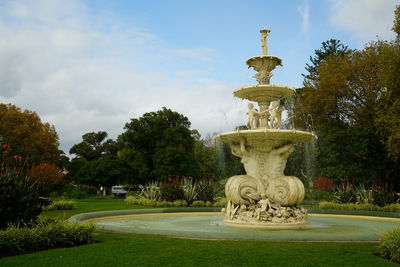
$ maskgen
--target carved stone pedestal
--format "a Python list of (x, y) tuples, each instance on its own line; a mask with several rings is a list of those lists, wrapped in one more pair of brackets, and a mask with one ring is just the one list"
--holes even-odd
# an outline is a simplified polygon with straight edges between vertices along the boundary
[(305, 223), (307, 211), (297, 205), (304, 199), (304, 188), (303, 184), (297, 177), (291, 176), (285, 176), (283, 172), (286, 165), (287, 159), (294, 149), (292, 144), (284, 145), (278, 148), (269, 149), (260, 145), (261, 150), (247, 147), (243, 138), (240, 143), (231, 143), (232, 153), (241, 158), (247, 174), (230, 177), (225, 186), (225, 193), (229, 202), (227, 207), (225, 221), (250, 224), (294, 224)]

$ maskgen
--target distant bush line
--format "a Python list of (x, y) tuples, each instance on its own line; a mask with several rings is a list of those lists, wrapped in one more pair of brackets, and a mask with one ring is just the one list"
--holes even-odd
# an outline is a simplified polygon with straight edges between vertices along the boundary
[(391, 204), (381, 207), (376, 205), (370, 204), (365, 204), (345, 203), (325, 202), (320, 202), (319, 204), (319, 208), (321, 209), (325, 209), (346, 210), (357, 210), (374, 211), (395, 212), (400, 212), (400, 204), (396, 203), (395, 204)]

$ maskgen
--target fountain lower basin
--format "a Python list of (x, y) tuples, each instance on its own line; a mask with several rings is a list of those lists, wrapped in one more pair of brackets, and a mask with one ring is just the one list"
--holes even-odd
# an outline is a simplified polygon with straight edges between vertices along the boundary
[[(136, 214), (123, 214), (129, 211), (113, 211), (123, 215), (105, 216), (97, 212), (98, 217), (92, 216), (85, 221), (94, 223), (97, 229), (125, 233), (152, 234), (163, 235), (184, 238), (207, 239), (250, 240), (291, 241), (378, 241), (380, 235), (384, 232), (392, 229), (400, 224), (400, 218), (394, 218), (346, 215), (314, 214), (308, 215), (308, 224), (293, 226), (274, 226), (232, 225), (223, 222), (224, 215), (219, 212), (176, 212), (178, 209), (170, 209), (171, 213), (165, 213), (167, 209), (155, 209), (151, 210), (130, 210)], [(200, 211), (205, 211), (208, 209), (197, 209)]]

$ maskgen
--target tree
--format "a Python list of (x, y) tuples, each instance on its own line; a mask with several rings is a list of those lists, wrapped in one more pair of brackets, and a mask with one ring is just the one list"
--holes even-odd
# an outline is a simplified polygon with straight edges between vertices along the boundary
[(311, 64), (307, 63), (305, 68), (308, 72), (308, 74), (301, 74), (305, 78), (305, 82), (309, 82), (315, 80), (318, 75), (318, 69), (321, 63), (326, 61), (329, 56), (338, 55), (344, 55), (350, 51), (346, 45), (342, 44), (340, 40), (330, 39), (330, 40), (323, 42), (321, 49), (315, 50), (315, 55), (310, 57)]
[(304, 86), (301, 96), (305, 113), (311, 114), (318, 133), (318, 159), (321, 175), (333, 178), (348, 178), (354, 182), (359, 181), (379, 183), (388, 182), (399, 185), (394, 171), (399, 169), (397, 164), (389, 159), (387, 154), (380, 142), (383, 136), (387, 136), (388, 147), (394, 151), (394, 143), (400, 140), (394, 126), (398, 123), (397, 106), (399, 78), (397, 74), (400, 60), (394, 51), (385, 52), (388, 48), (393, 49), (393, 45), (381, 41), (367, 44), (363, 50), (350, 50), (345, 53), (327, 56), (316, 68), (316, 77), (312, 80), (305, 78)]
[(51, 163), (58, 164), (59, 156), (62, 152), (58, 149), (59, 143), (58, 136), (54, 127), (48, 123), (43, 123), (38, 115), (34, 112), (27, 110), (23, 111), (14, 105), (8, 104), (0, 104), (0, 132), (3, 138), (3, 143), (6, 143), (10, 145), (15, 153), (23, 157), (29, 161), (29, 163), (38, 164), (46, 162)]
[(81, 184), (91, 185), (98, 186), (111, 186), (119, 184), (128, 183), (136, 183), (132, 179), (132, 170), (130, 165), (126, 161), (119, 158), (115, 156), (105, 156), (99, 159), (91, 161), (87, 164), (82, 166), (79, 170), (76, 176), (77, 181)]
[(383, 143), (388, 153), (392, 159), (398, 161), (400, 158), (400, 77), (399, 73), (400, 67), (400, 6), (397, 6), (395, 12), (395, 21), (393, 29), (397, 34), (397, 40), (390, 42), (380, 42), (379, 45), (381, 55), (378, 74), (378, 78), (383, 89), (376, 113), (375, 121)]
[(394, 10), (395, 15), (394, 24), (392, 28), (392, 29), (397, 35), (397, 39), (399, 42), (400, 38), (400, 5), (397, 5), (395, 11)]
[(89, 161), (93, 160), (97, 160), (103, 156), (108, 155), (116, 155), (119, 148), (117, 143), (111, 139), (106, 139), (108, 135), (106, 131), (101, 131), (97, 132), (91, 132), (87, 133), (82, 136), (82, 142), (71, 147), (69, 154), (75, 154), (79, 157), (84, 158)]
[(89, 163), (85, 158), (73, 158), (69, 163), (66, 168), (67, 172), (67, 179), (71, 181), (75, 179), (80, 169)]
[(162, 110), (146, 113), (138, 119), (133, 119), (124, 126), (125, 132), (118, 137), (118, 141), (121, 142), (123, 148), (119, 155), (131, 163), (140, 180), (144, 181), (149, 180), (157, 180), (164, 179), (171, 175), (180, 177), (185, 176), (192, 176), (195, 169), (195, 164), (193, 152), (195, 140), (190, 129), (190, 123), (187, 117), (164, 107)]

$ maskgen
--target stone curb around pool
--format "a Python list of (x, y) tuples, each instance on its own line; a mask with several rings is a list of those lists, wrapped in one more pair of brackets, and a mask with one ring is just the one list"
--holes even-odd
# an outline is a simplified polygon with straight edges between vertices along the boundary
[(140, 209), (118, 210), (102, 211), (77, 214), (72, 216), (67, 220), (70, 222), (78, 222), (101, 217), (116, 216), (122, 215), (141, 214), (145, 214), (168, 213), (191, 212), (219, 212), (222, 208), (214, 207), (189, 207), (187, 208), (166, 208), (144, 209)]

